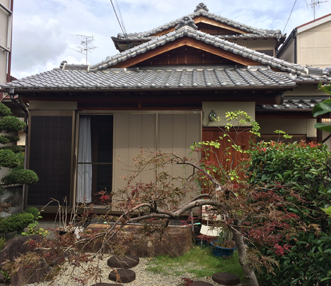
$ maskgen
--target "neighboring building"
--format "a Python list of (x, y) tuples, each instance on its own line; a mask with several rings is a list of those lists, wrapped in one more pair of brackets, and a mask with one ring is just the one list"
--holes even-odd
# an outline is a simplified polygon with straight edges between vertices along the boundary
[[(221, 134), (219, 128), (207, 118), (212, 110), (222, 117), (226, 111), (244, 110), (263, 126), (265, 121), (273, 124), (273, 131), (268, 126), (262, 127), (263, 137), (271, 136), (274, 129), (288, 129), (299, 138), (316, 141), (317, 137), (312, 125), (317, 121), (311, 117), (311, 110), (315, 103), (323, 100), (325, 96), (315, 96), (310, 93), (320, 81), (324, 83), (331, 81), (331, 74), (326, 70), (307, 67), (292, 63), (270, 56), (284, 39), (280, 32), (255, 29), (210, 13), (205, 5), (199, 4), (194, 13), (148, 32), (132, 34), (123, 42), (120, 36), (112, 39), (122, 52), (94, 65), (71, 65), (63, 62), (59, 68), (9, 83), (3, 86), (8, 93), (18, 96), (21, 101), (29, 106), (29, 126), (27, 156), (28, 168), (36, 171), (40, 179), (37, 184), (29, 186), (26, 198), (26, 206), (41, 206), (46, 204), (51, 197), (61, 200), (67, 195), (71, 204), (84, 201), (98, 203), (97, 192), (106, 189), (110, 192), (126, 185), (119, 177), (128, 172), (131, 158), (138, 154), (141, 148), (152, 150), (174, 151), (180, 156), (187, 156), (191, 143), (203, 140), (216, 140)], [(155, 172), (140, 175), (139, 180), (147, 182), (155, 179)], [(190, 169), (184, 170), (176, 165), (173, 170), (176, 174), (191, 174)], [(244, 133), (241, 143), (244, 147), (248, 142), (248, 133)], [(292, 128), (292, 119), (300, 123), (300, 129)], [(290, 93), (291, 97), (283, 99), (284, 93)], [(216, 124), (220, 126), (226, 124), (222, 120)]]
[(0, 85), (10, 81), (11, 55), (12, 31), (12, 20), (13, 0), (0, 0)]
[(331, 68), (331, 13), (315, 20), (294, 28), (288, 37), (277, 53), (277, 57), (289, 62), (311, 67), (324, 68)]
[[(331, 13), (322, 17), (299, 26), (292, 30), (292, 31), (284, 43), (277, 52), (277, 57), (289, 62), (310, 67), (310, 73), (314, 75), (314, 68), (316, 68), (317, 75), (323, 68), (327, 73), (327, 69), (331, 67)], [(297, 98), (300, 102), (303, 96), (308, 100), (317, 98), (320, 96), (329, 98), (327, 94), (318, 90), (317, 84), (308, 85), (283, 94), (285, 100), (288, 96), (293, 99)], [(313, 126), (315, 120), (309, 118), (311, 114), (307, 114), (306, 119), (299, 121), (296, 113), (293, 118), (286, 118), (288, 126), (287, 131), (294, 129), (303, 130), (305, 125), (310, 136), (316, 132)], [(318, 130), (319, 142), (324, 141), (329, 135), (327, 132)], [(270, 128), (272, 126), (272, 119), (265, 121), (265, 125)], [(331, 140), (325, 141), (329, 146), (331, 149)], [(325, 123), (331, 121), (328, 119), (324, 119)], [(301, 117), (303, 118), (303, 113)]]

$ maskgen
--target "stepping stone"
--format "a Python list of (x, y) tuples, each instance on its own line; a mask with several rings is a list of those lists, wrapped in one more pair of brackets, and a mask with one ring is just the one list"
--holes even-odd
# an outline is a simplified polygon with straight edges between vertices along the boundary
[(222, 272), (218, 273), (215, 273), (212, 277), (213, 281), (214, 281), (219, 284), (228, 285), (236, 285), (240, 283), (240, 280), (238, 276), (234, 274), (230, 273)]
[(214, 286), (210, 283), (201, 281), (194, 281), (188, 285), (192, 286)]
[(124, 286), (122, 284), (118, 284), (108, 283), (97, 283), (90, 286), (110, 286), (108, 285), (113, 286)]
[(116, 268), (121, 268), (126, 269), (134, 267), (139, 264), (139, 257), (137, 256), (132, 255), (128, 255), (126, 256), (113, 256), (108, 259), (107, 264), (109, 267)]
[[(118, 278), (119, 281), (117, 282), (124, 283), (129, 283), (135, 280), (136, 276), (135, 272), (131, 270), (127, 269), (115, 269), (117, 270), (113, 270), (109, 275), (109, 279), (116, 282), (117, 278)], [(117, 276), (116, 274), (117, 271)]]

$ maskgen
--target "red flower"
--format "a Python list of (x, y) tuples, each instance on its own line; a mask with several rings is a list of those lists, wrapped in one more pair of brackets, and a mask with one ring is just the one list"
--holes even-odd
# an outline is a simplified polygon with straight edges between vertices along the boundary
[(275, 254), (281, 256), (285, 255), (284, 254), (284, 248), (278, 244), (275, 244), (274, 249), (275, 247)]

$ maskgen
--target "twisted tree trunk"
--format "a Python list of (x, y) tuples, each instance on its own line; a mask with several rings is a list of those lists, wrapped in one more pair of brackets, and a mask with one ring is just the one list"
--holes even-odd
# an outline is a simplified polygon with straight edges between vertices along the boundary
[[(247, 253), (243, 237), (240, 232), (235, 229), (232, 231), (239, 257), (239, 262), (242, 267), (246, 277), (250, 286), (259, 286), (258, 280), (257, 280), (254, 269), (251, 266), (248, 260), (247, 259)], [(240, 226), (240, 222), (237, 221), (235, 224)]]

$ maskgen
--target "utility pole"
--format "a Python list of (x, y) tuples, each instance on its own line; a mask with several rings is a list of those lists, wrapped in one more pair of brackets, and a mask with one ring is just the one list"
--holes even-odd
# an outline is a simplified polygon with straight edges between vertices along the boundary
[(88, 53), (92, 51), (89, 50), (92, 50), (96, 48), (97, 47), (90, 47), (90, 45), (94, 40), (93, 34), (92, 36), (80, 35), (76, 35), (83, 38), (81, 42), (82, 47), (78, 47), (79, 50), (78, 50), (71, 48), (74, 50), (80, 53), (85, 54), (86, 58), (86, 65), (88, 61)]
[(307, 4), (307, 6), (311, 6), (313, 10), (314, 20), (316, 19), (315, 15), (316, 5), (327, 2), (329, 1), (327, 0), (322, 1), (318, 0), (311, 0), (311, 4)]

